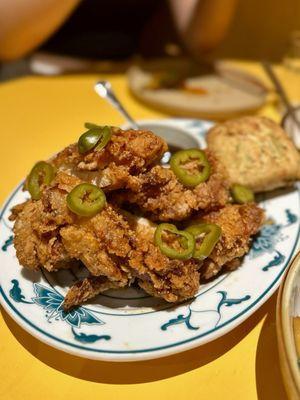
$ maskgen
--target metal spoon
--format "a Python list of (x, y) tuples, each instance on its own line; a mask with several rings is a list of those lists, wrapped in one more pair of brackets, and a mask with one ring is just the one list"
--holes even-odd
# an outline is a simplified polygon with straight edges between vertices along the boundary
[(262, 61), (262, 65), (265, 71), (274, 85), (277, 92), (286, 108), (288, 114), (290, 115), (298, 129), (300, 129), (300, 122), (297, 117), (295, 110), (295, 109), (291, 103), (280, 81), (270, 63), (266, 61)]
[(138, 125), (129, 114), (125, 109), (119, 100), (114, 93), (111, 86), (110, 82), (106, 81), (100, 81), (95, 84), (94, 88), (97, 94), (101, 97), (105, 99), (115, 108), (122, 114), (129, 123), (133, 129), (139, 129)]
[[(105, 99), (115, 108), (123, 115), (133, 129), (140, 129), (138, 125), (125, 109), (113, 91), (111, 84), (107, 81), (99, 81), (95, 84), (94, 88), (97, 94), (101, 97)], [(175, 152), (181, 149), (172, 146), (168, 146), (170, 151), (165, 152), (162, 157), (160, 163), (164, 165), (168, 164), (172, 155), (171, 152)]]

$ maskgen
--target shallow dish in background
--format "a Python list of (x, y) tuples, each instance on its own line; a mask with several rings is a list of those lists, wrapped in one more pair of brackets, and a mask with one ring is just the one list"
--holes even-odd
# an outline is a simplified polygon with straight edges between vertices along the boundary
[[(273, 220), (273, 224), (265, 225), (254, 241), (250, 252), (244, 259), (241, 267), (234, 271), (220, 275), (210, 282), (203, 284), (194, 299), (175, 305), (150, 296), (136, 287), (120, 290), (111, 290), (98, 296), (91, 302), (67, 313), (63, 311), (62, 304), (68, 286), (81, 278), (81, 270), (62, 270), (56, 273), (41, 272), (37, 274), (20, 268), (12, 243), (12, 223), (8, 219), (11, 207), (25, 200), (28, 195), (22, 191), (22, 183), (10, 196), (1, 212), (0, 231), (0, 260), (1, 264), (0, 279), (0, 301), (3, 307), (17, 323), (35, 337), (49, 345), (77, 356), (108, 361), (134, 361), (158, 358), (187, 350), (211, 341), (225, 334), (240, 324), (260, 307), (272, 294), (280, 284), (281, 278), (294, 253), (299, 241), (300, 215), (299, 187), (263, 195), (260, 204), (265, 210), (268, 218)], [(205, 147), (205, 133), (212, 123), (193, 119), (171, 119), (162, 121), (139, 121), (141, 127), (152, 127), (154, 131), (169, 140), (176, 139), (173, 143), (183, 147), (197, 144)], [(167, 133), (175, 137), (167, 138)]]
[[(291, 264), (286, 275), (285, 276), (279, 291), (277, 303), (277, 317), (276, 321), (277, 325), (278, 342), (281, 367), (282, 372), (286, 389), (291, 399), (295, 400), (300, 398), (300, 376), (299, 361), (300, 339), (300, 327), (299, 323), (300, 313), (300, 254), (299, 252)], [(298, 347), (295, 332), (295, 327), (298, 331)]]
[(149, 106), (174, 115), (208, 119), (222, 120), (234, 117), (240, 115), (252, 113), (260, 108), (266, 102), (268, 93), (262, 82), (254, 76), (231, 66), (226, 62), (220, 62), (216, 63), (214, 70), (198, 75), (184, 78), (184, 89), (176, 87), (165, 88), (161, 87), (154, 89), (150, 87), (152, 79), (159, 70), (171, 72), (180, 72), (188, 68), (183, 59), (181, 62), (170, 60), (155, 60), (145, 65), (136, 65), (129, 68), (128, 73), (128, 79), (129, 87), (134, 96)]
[[(138, 125), (141, 129), (147, 129), (154, 132), (154, 133), (162, 138), (167, 142), (169, 146), (185, 149), (202, 147), (206, 146), (205, 140), (204, 140), (202, 135), (196, 135), (188, 129), (181, 128), (180, 123), (173, 119), (165, 119), (160, 121), (148, 120), (142, 120), (136, 121)], [(214, 124), (209, 121), (201, 121), (202, 124), (201, 127), (202, 130), (207, 130)], [(126, 123), (121, 126), (122, 129), (130, 129), (130, 125)]]

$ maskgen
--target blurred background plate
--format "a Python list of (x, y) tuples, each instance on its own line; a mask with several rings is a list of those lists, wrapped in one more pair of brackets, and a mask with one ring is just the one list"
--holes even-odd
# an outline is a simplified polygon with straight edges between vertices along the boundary
[(183, 59), (179, 60), (162, 60), (148, 61), (146, 65), (142, 63), (129, 68), (128, 73), (129, 88), (137, 99), (152, 107), (174, 115), (219, 120), (253, 112), (257, 110), (265, 104), (268, 92), (263, 83), (256, 77), (237, 68), (232, 67), (228, 62), (217, 62), (212, 66), (194, 64)]
[(281, 367), (286, 389), (290, 399), (300, 399), (300, 372), (299, 368), (300, 342), (300, 254), (299, 252), (291, 264), (285, 277), (281, 285), (277, 302), (277, 327), (279, 351)]

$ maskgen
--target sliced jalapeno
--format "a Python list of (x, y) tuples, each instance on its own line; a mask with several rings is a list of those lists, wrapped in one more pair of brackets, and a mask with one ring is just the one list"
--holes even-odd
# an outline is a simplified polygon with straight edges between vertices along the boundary
[(84, 127), (90, 130), (91, 129), (98, 128), (102, 128), (102, 126), (92, 123), (88, 122), (87, 121), (84, 125)]
[(33, 200), (38, 200), (41, 196), (41, 186), (50, 184), (54, 177), (55, 173), (54, 169), (52, 165), (44, 161), (39, 161), (41, 162), (36, 163), (29, 174), (26, 182), (26, 186)]
[(106, 126), (104, 127), (94, 127), (90, 129), (86, 132), (81, 135), (78, 141), (78, 150), (80, 154), (83, 154), (95, 148), (95, 150), (100, 150), (105, 147), (111, 138), (112, 132), (110, 127)]
[(242, 185), (236, 184), (234, 184), (231, 188), (231, 193), (233, 198), (236, 203), (241, 204), (252, 202), (254, 202), (255, 199), (252, 190)]
[(103, 191), (95, 185), (87, 183), (82, 183), (73, 188), (71, 192), (67, 195), (67, 205), (70, 210), (76, 214), (80, 216), (90, 217), (95, 215), (103, 209), (106, 203), (105, 195)]
[(108, 142), (110, 141), (112, 134), (112, 132), (111, 127), (106, 126), (101, 129), (101, 134), (99, 138), (98, 142), (95, 148), (95, 150), (99, 151), (100, 150), (105, 147)]
[(197, 149), (188, 149), (179, 151), (172, 155), (170, 162), (170, 166), (179, 181), (184, 185), (188, 187), (194, 187), (201, 183), (206, 181), (210, 175), (210, 165), (206, 155), (203, 150)]
[[(194, 236), (196, 242), (193, 257), (202, 260), (208, 257), (212, 251), (216, 244), (220, 238), (222, 231), (218, 225), (210, 223), (203, 223), (199, 224), (190, 226), (185, 230), (190, 233)], [(198, 243), (198, 239), (202, 239), (200, 243)]]
[[(175, 225), (166, 223), (162, 223), (157, 227), (154, 235), (154, 239), (156, 246), (158, 246), (161, 252), (168, 257), (172, 259), (176, 259), (185, 260), (190, 258), (193, 254), (195, 247), (195, 240), (192, 234), (188, 232), (184, 231), (178, 230)], [(164, 232), (168, 232), (180, 236), (179, 243), (181, 243), (180, 238), (184, 239), (184, 246), (181, 246), (181, 251), (169, 246), (164, 240), (162, 236)]]

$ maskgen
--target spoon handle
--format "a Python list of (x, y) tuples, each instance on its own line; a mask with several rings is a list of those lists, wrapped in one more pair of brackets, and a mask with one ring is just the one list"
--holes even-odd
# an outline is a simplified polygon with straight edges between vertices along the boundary
[(287, 112), (291, 117), (298, 128), (299, 130), (300, 128), (300, 122), (297, 117), (293, 106), (290, 102), (286, 93), (282, 85), (269, 62), (264, 61), (262, 64), (267, 74), (274, 85), (275, 88), (282, 101), (286, 108)]
[(130, 124), (133, 129), (139, 129), (139, 127), (137, 124), (125, 109), (116, 96), (113, 91), (111, 85), (108, 81), (100, 81), (95, 84), (94, 88), (97, 94), (101, 97), (105, 99), (117, 109), (125, 118)]

